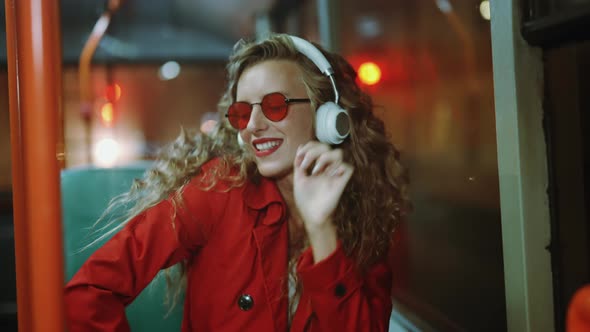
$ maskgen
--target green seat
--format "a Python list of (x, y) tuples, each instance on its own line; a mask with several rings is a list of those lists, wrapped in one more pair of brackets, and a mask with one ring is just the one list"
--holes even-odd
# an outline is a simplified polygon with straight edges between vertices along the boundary
[[(65, 169), (61, 174), (61, 184), (66, 280), (70, 280), (75, 273), (87, 259), (103, 242), (80, 252), (80, 249), (87, 245), (93, 237), (89, 237), (90, 228), (107, 207), (110, 200), (117, 195), (128, 190), (134, 178), (140, 178), (150, 163), (141, 163), (125, 167), (109, 168), (99, 168), (89, 167)], [(168, 313), (168, 307), (163, 303), (166, 287), (164, 278), (156, 278), (136, 299), (132, 304), (127, 307), (127, 317), (132, 331), (148, 332), (153, 331), (180, 331), (182, 316), (182, 303), (178, 304), (172, 312)]]

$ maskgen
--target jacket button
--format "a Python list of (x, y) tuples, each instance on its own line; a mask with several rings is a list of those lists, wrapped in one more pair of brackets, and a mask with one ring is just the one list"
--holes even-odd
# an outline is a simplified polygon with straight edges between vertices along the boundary
[(336, 285), (334, 291), (334, 295), (339, 298), (343, 297), (346, 293), (346, 287), (342, 284), (340, 283)]
[(252, 297), (248, 294), (244, 294), (240, 296), (238, 300), (238, 305), (241, 310), (246, 311), (250, 310), (253, 306), (254, 302)]

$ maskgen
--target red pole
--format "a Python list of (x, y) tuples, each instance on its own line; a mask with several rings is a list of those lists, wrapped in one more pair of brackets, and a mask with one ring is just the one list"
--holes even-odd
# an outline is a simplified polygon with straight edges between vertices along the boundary
[(16, 17), (15, 0), (5, 0), (6, 36), (9, 94), (10, 133), (11, 145), (12, 180), (13, 209), (17, 286), (17, 310), (19, 331), (26, 332), (31, 332), (31, 314), (29, 268), (28, 237), (27, 225), (25, 219), (24, 184), (21, 121), (18, 102), (17, 72), (16, 31)]
[(17, 276), (19, 311), (19, 331), (34, 331), (61, 332), (65, 330), (62, 294), (64, 280), (59, 176), (61, 152), (60, 114), (61, 78), (61, 49), (59, 33), (59, 0), (6, 0), (7, 32), (10, 45), (9, 50), (11, 137), (13, 153), (13, 176), (17, 175), (13, 187), (15, 211), (15, 242), (17, 261)]

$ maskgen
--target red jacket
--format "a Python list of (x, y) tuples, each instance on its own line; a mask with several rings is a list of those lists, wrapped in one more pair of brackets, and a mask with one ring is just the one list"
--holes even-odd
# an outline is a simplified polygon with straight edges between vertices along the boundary
[[(201, 190), (196, 177), (183, 191), (184, 206), (176, 206), (176, 214), (170, 200), (166, 200), (138, 215), (102, 247), (95, 252), (65, 287), (66, 312), (69, 331), (129, 331), (124, 308), (145, 288), (160, 270), (187, 258), (189, 265), (182, 331), (288, 331), (287, 317), (288, 305), (286, 282), (288, 240), (286, 206), (274, 182), (265, 178), (257, 185), (250, 182), (243, 186), (226, 191), (222, 182), (209, 191)], [(304, 251), (297, 265), (297, 272), (303, 288), (299, 304), (291, 325), (291, 331), (387, 331), (391, 309), (390, 291), (392, 277), (387, 264), (378, 264), (362, 277), (355, 272), (354, 263), (339, 246), (332, 255), (314, 265), (311, 250)]]

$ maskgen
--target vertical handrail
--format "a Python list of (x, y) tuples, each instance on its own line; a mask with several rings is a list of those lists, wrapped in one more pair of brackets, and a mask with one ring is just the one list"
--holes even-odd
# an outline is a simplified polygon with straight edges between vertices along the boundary
[(87, 162), (92, 165), (92, 155), (91, 151), (92, 139), (92, 118), (94, 98), (92, 91), (92, 83), (90, 75), (92, 58), (99, 44), (110, 24), (113, 15), (121, 6), (122, 0), (108, 0), (107, 9), (102, 14), (95, 24), (92, 31), (85, 44), (80, 55), (78, 71), (79, 79), (80, 101), (80, 111), (83, 119), (85, 130), (86, 142)]
[(17, 296), (17, 312), (19, 331), (26, 332), (31, 332), (31, 313), (29, 271), (28, 236), (27, 225), (24, 218), (25, 208), (23, 190), (24, 186), (22, 142), (21, 121), (19, 110), (19, 104), (17, 80), (18, 66), (16, 44), (16, 17), (15, 0), (5, 0), (6, 41), (8, 73), (11, 153), (11, 162), (14, 230), (15, 250), (15, 259), (17, 282), (16, 288)]
[(65, 328), (62, 296), (64, 279), (61, 216), (61, 205), (59, 185), (60, 155), (59, 111), (61, 94), (61, 55), (59, 15), (59, 0), (5, 0), (7, 28), (11, 135), (12, 152), (15, 242), (17, 269), (19, 331), (32, 331), (63, 332)]
[(328, 50), (334, 52), (340, 52), (340, 36), (335, 34), (341, 30), (338, 26), (337, 3), (333, 0), (317, 0), (318, 24), (318, 31), (320, 39), (320, 43)]
[(522, 22), (521, 1), (517, 0), (491, 1), (491, 31), (498, 170), (500, 190), (502, 242), (507, 321), (507, 331), (530, 332), (556, 331), (561, 328), (555, 321), (553, 282), (551, 260), (552, 246), (549, 197), (548, 149), (544, 129), (544, 82), (543, 53), (541, 49), (532, 47), (523, 39), (521, 30)]

